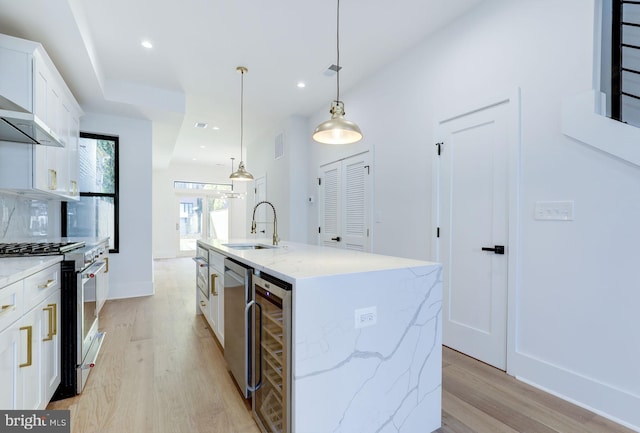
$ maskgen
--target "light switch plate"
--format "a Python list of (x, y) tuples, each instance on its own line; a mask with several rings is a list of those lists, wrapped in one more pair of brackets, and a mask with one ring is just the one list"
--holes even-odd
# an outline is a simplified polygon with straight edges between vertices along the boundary
[(536, 201), (534, 215), (535, 220), (573, 221), (575, 219), (574, 212), (574, 201)]

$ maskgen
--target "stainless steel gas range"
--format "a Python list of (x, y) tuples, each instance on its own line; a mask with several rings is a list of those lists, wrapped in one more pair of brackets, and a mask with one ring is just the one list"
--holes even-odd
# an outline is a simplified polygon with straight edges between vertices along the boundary
[(62, 281), (61, 306), (61, 383), (54, 395), (53, 401), (74, 396), (82, 392), (90, 371), (95, 363), (104, 338), (104, 333), (99, 331), (98, 313), (100, 308), (100, 293), (106, 290), (108, 266), (108, 239), (99, 240), (65, 238), (54, 242), (44, 241), (5, 243), (0, 243), (0, 258), (7, 257), (50, 255), (63, 255), (61, 266)]

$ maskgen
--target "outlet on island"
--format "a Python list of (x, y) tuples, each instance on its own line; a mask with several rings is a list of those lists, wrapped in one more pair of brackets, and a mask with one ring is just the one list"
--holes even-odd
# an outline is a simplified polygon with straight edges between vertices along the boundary
[(356, 329), (375, 325), (377, 322), (377, 307), (374, 306), (355, 310), (355, 327)]

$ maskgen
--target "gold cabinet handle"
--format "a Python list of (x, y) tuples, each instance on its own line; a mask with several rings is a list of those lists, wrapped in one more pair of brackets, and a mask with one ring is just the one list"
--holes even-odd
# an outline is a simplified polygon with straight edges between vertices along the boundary
[(49, 279), (48, 278), (47, 283), (39, 285), (38, 286), (39, 289), (46, 289), (52, 287), (56, 282), (56, 280), (54, 279)]
[(8, 305), (2, 305), (0, 311), (0, 316), (7, 314), (10, 312), (15, 311), (15, 304), (12, 304)]
[(69, 183), (71, 183), (71, 194), (72, 196), (76, 196), (78, 191), (77, 188), (77, 182), (74, 180), (73, 180)]
[(52, 324), (53, 314), (53, 309), (50, 303), (48, 306), (43, 308), (42, 310), (48, 312), (48, 332), (47, 337), (42, 340), (43, 341), (49, 341), (53, 340), (53, 334), (52, 330), (53, 326)]
[(20, 331), (25, 330), (27, 331), (27, 359), (26, 363), (23, 363), (19, 365), (20, 368), (27, 367), (32, 365), (32, 326), (22, 326), (24, 327), (20, 327)]
[(57, 315), (58, 315), (57, 311), (58, 305), (56, 304), (48, 304), (48, 306), (51, 306), (53, 310), (53, 334), (54, 336), (57, 335), (57, 320), (58, 322)]
[(215, 274), (211, 274), (211, 284), (210, 282), (211, 288), (211, 294), (214, 296), (218, 296), (218, 292), (216, 290), (215, 285), (216, 279), (218, 276), (218, 275), (214, 273)]
[(105, 273), (108, 273), (109, 271), (109, 257), (105, 257), (106, 267)]

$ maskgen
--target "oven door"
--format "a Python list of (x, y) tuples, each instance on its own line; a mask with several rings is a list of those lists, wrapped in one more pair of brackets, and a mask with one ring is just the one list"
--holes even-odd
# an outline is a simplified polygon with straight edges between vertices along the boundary
[(104, 337), (104, 333), (98, 333), (98, 315), (97, 296), (100, 289), (99, 285), (103, 280), (102, 275), (106, 269), (106, 261), (96, 261), (86, 269), (78, 273), (78, 314), (78, 325), (77, 372), (77, 392), (80, 393), (84, 387), (90, 370), (94, 365)]

